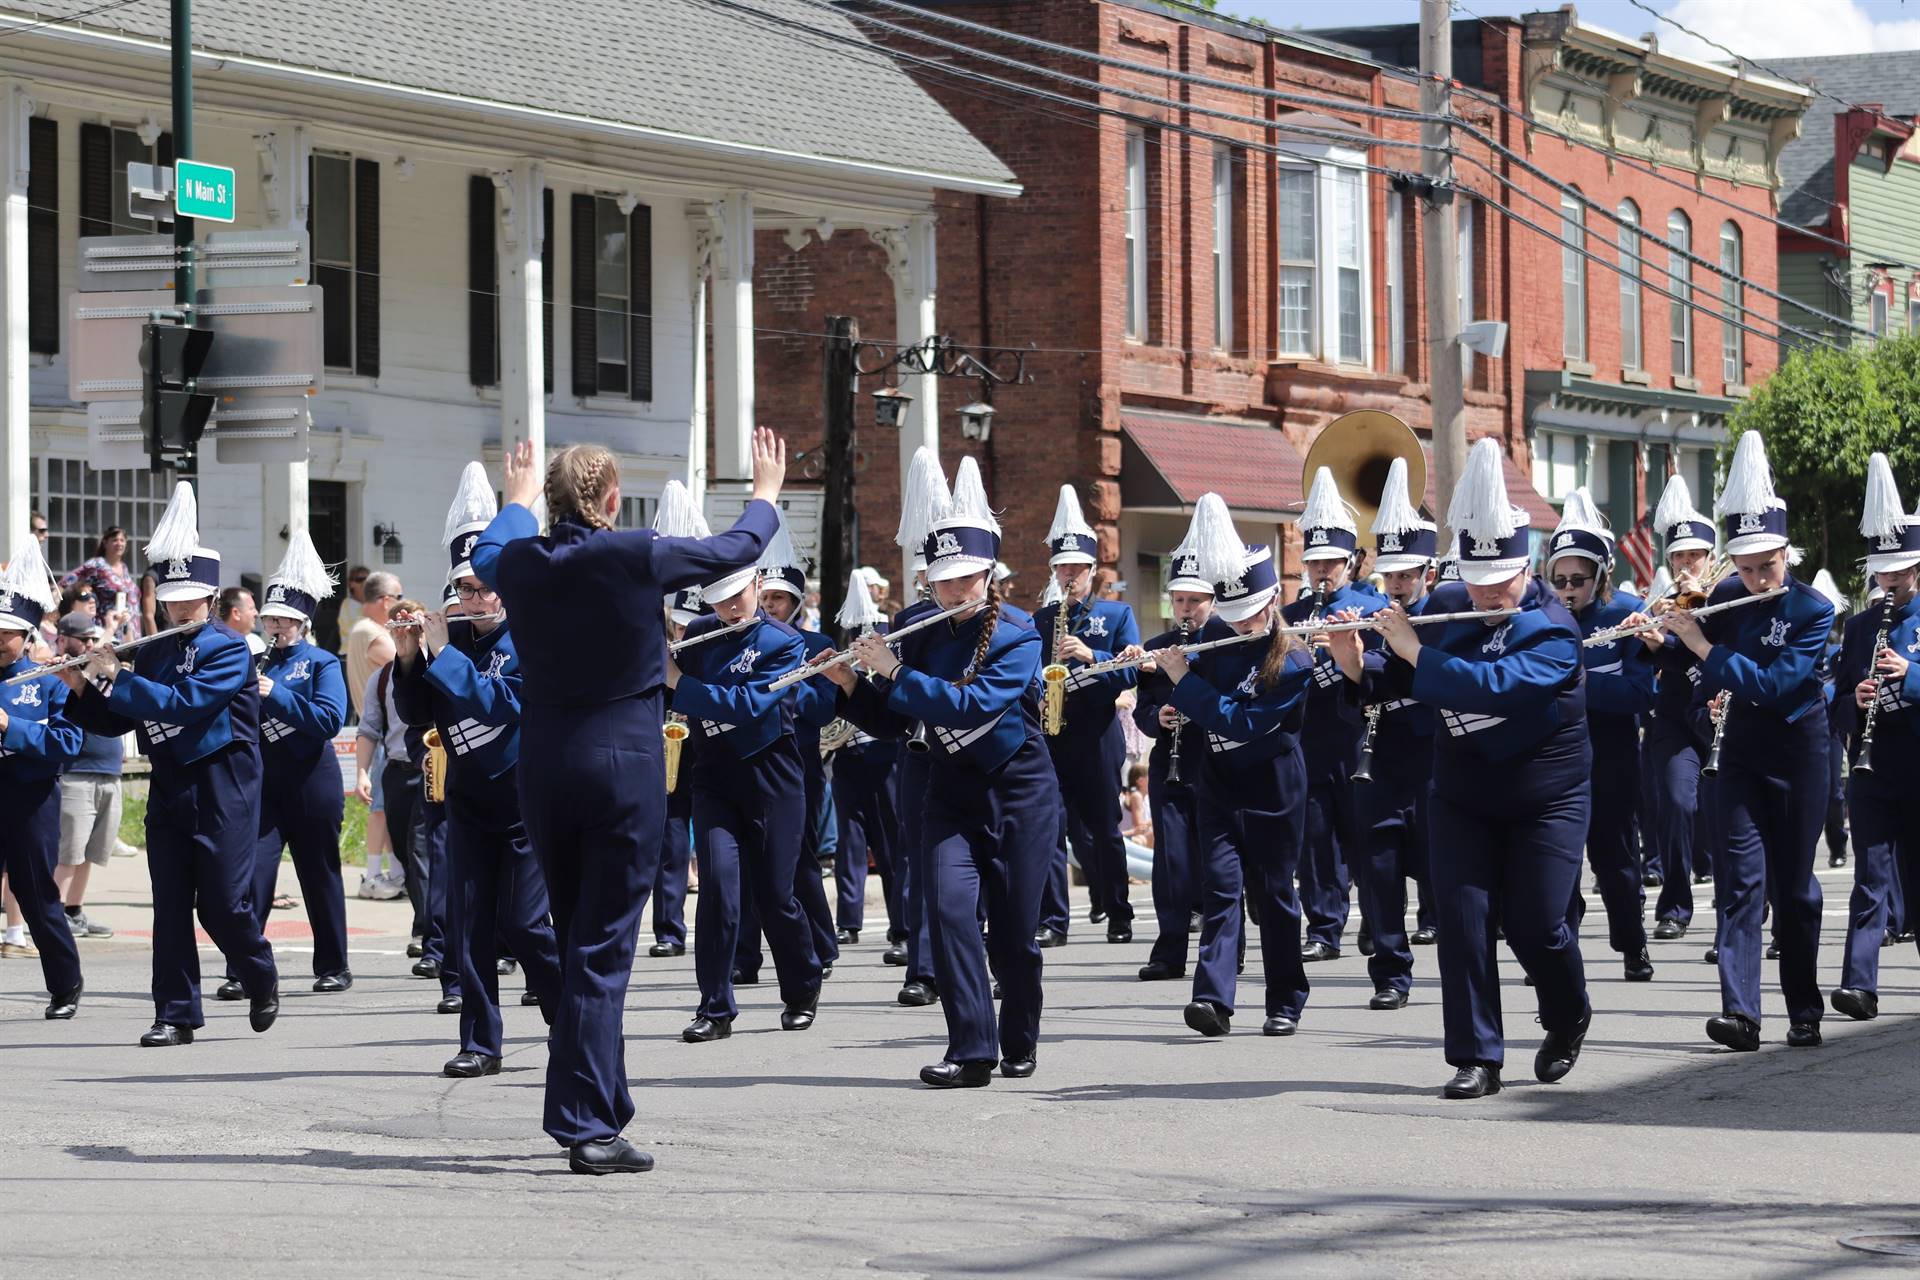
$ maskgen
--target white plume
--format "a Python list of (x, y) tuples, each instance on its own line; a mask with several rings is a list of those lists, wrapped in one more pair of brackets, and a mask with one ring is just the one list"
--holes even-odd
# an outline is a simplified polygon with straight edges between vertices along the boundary
[(1687, 521), (1711, 523), (1706, 516), (1695, 508), (1690, 489), (1684, 477), (1677, 473), (1667, 480), (1654, 515), (1655, 529), (1664, 535), (1677, 524)]
[(937, 456), (931, 448), (923, 446), (913, 456), (903, 491), (901, 516), (896, 536), (896, 545), (918, 552), (922, 547), (935, 522), (943, 517), (951, 501), (946, 480)]
[(1649, 604), (1665, 598), (1672, 592), (1674, 583), (1668, 568), (1663, 564), (1655, 570), (1644, 599)]
[(977, 461), (970, 455), (962, 460), (956, 474), (948, 513), (949, 517), (963, 517), (978, 521), (997, 536), (1001, 533), (1001, 528), (989, 504)]
[(1045, 539), (1049, 544), (1069, 533), (1090, 538), (1094, 537), (1094, 531), (1085, 520), (1076, 490), (1071, 484), (1061, 484), (1053, 521)]
[(712, 536), (704, 516), (686, 486), (677, 480), (669, 480), (663, 489), (653, 524), (656, 533), (669, 537), (702, 538)]
[(1826, 598), (1833, 606), (1837, 612), (1846, 612), (1849, 608), (1848, 601), (1827, 569), (1821, 568), (1815, 575), (1811, 584), (1814, 590)]
[(280, 584), (318, 601), (326, 599), (338, 582), (318, 553), (305, 526), (292, 529), (288, 547), (278, 567), (268, 578), (268, 584)]
[(1758, 514), (1771, 509), (1783, 508), (1786, 504), (1776, 496), (1763, 440), (1757, 432), (1748, 429), (1741, 437), (1716, 505), (1716, 514)]
[(1505, 539), (1526, 523), (1525, 513), (1514, 508), (1509, 501), (1503, 470), (1503, 454), (1499, 443), (1491, 437), (1482, 437), (1472, 448), (1465, 468), (1451, 497), (1447, 522), (1453, 529), (1475, 538)]
[(885, 613), (871, 598), (871, 580), (865, 568), (856, 567), (851, 572), (846, 596), (836, 617), (837, 625), (848, 630), (863, 630), (885, 622)]
[(1302, 528), (1337, 528), (1352, 532), (1357, 531), (1351, 511), (1342, 499), (1330, 468), (1320, 467), (1316, 472), (1299, 523)]
[(1246, 546), (1233, 524), (1227, 504), (1218, 494), (1209, 492), (1199, 498), (1186, 536), (1172, 554), (1177, 558), (1188, 556), (1195, 558), (1198, 576), (1211, 583), (1231, 581), (1239, 577), (1246, 564)]
[(1040, 598), (1039, 605), (1043, 608), (1049, 605), (1060, 603), (1064, 598), (1064, 591), (1059, 582), (1057, 576), (1050, 576)]
[(489, 524), (497, 513), (497, 504), (492, 486), (481, 463), (474, 461), (468, 463), (462, 471), (453, 501), (448, 511), (442, 542), (450, 544), (461, 531), (475, 525)]
[(146, 547), (147, 560), (152, 564), (170, 560), (192, 558), (200, 545), (197, 517), (197, 498), (192, 485), (183, 479), (177, 483), (173, 494)]
[(1395, 457), (1392, 461), (1381, 495), (1379, 507), (1370, 531), (1375, 534), (1406, 532), (1423, 527), (1424, 523), (1409, 497), (1407, 463), (1403, 457)]
[(53, 592), (47, 564), (38, 539), (29, 535), (23, 546), (19, 547), (0, 575), (0, 589), (30, 600), (39, 606), (43, 613), (53, 609), (57, 602)]
[(1906, 522), (1906, 515), (1889, 462), (1883, 453), (1875, 452), (1870, 457), (1866, 493), (1859, 527), (1861, 533), (1870, 540), (1901, 536)]
[(791, 567), (804, 568), (793, 543), (790, 530), (784, 512), (776, 505), (777, 524), (775, 532), (766, 545), (756, 567), (762, 570), (776, 570)]

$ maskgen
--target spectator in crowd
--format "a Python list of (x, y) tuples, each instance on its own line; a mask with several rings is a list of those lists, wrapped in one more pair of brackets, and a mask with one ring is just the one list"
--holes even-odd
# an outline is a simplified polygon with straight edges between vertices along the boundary
[[(68, 922), (76, 939), (113, 937), (113, 929), (89, 920), (83, 905), (92, 869), (105, 866), (115, 849), (120, 824), (123, 742), (119, 737), (85, 732), (80, 753), (60, 779), (60, 839), (55, 881), (61, 892)], [(59, 657), (77, 657), (92, 651), (108, 633), (87, 607), (62, 614), (57, 625)]]
[(22, 914), (5, 875), (0, 873), (0, 911), (4, 912), (4, 929), (0, 933), (0, 959), (37, 959), (40, 954), (27, 937)]
[[(395, 650), (387, 624), (394, 609), (404, 597), (399, 577), (383, 571), (368, 573), (361, 583), (360, 616), (348, 632), (345, 647), (348, 687), (356, 719), (364, 719), (366, 692), (375, 673), (392, 662)], [(405, 883), (405, 874), (391, 852), (395, 847), (386, 819), (384, 782), (387, 758), (384, 747), (376, 742), (369, 768), (371, 781), (366, 838), (366, 863), (359, 892), (360, 897), (383, 899), (399, 897)]]
[[(372, 807), (376, 783), (381, 789), (386, 836), (403, 870), (403, 879), (397, 883), (390, 879), (369, 887), (368, 897), (393, 898), (403, 886), (414, 910), (409, 954), (423, 959), (433, 933), (428, 916), (426, 894), (428, 881), (423, 866), (423, 849), (414, 848), (414, 811), (420, 795), (421, 772), (413, 762), (408, 739), (409, 728), (399, 714), (393, 696), (391, 663), (379, 667), (371, 676), (362, 694), (363, 710), (356, 739), (357, 795)], [(401, 601), (397, 608), (422, 616), (427, 608), (418, 601)], [(438, 945), (431, 951), (436, 962), (428, 976), (438, 976)], [(375, 778), (375, 758), (385, 759)]]
[(257, 602), (251, 592), (242, 587), (229, 587), (222, 590), (217, 598), (216, 613), (217, 619), (243, 637), (250, 635), (254, 632), (258, 618)]
[[(338, 651), (343, 659), (347, 656), (347, 640), (352, 628), (360, 619), (360, 610), (363, 604), (366, 584), (371, 572), (366, 565), (353, 565), (349, 571), (345, 583), (345, 590), (340, 599), (333, 626), (334, 632), (338, 639)], [(349, 693), (357, 699), (364, 690), (349, 678)]]
[(98, 539), (93, 555), (61, 581), (61, 586), (85, 584), (93, 590), (95, 617), (104, 628), (108, 624), (109, 615), (118, 611), (126, 616), (119, 624), (120, 630), (109, 636), (116, 644), (143, 635), (143, 622), (135, 622), (132, 605), (144, 591), (141, 582), (134, 574), (127, 560), (129, 541), (126, 531), (121, 526), (110, 526)]
[(1155, 844), (1151, 812), (1148, 802), (1148, 767), (1146, 763), (1133, 763), (1128, 770), (1127, 787), (1121, 797), (1123, 812), (1121, 832), (1129, 839), (1150, 849)]

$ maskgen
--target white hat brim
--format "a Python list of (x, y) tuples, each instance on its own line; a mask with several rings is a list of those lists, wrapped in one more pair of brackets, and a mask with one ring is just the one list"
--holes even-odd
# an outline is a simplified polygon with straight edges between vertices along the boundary
[(929, 582), (941, 582), (991, 571), (995, 562), (987, 559), (960, 556), (944, 559), (926, 570)]
[(1506, 560), (1476, 563), (1462, 560), (1459, 564), (1461, 580), (1471, 585), (1487, 586), (1505, 583), (1526, 571), (1528, 564), (1526, 560)]
[(1382, 573), (1399, 572), (1429, 567), (1433, 564), (1432, 558), (1414, 555), (1381, 556), (1375, 561), (1374, 570)]
[(1216, 600), (1213, 615), (1226, 622), (1241, 621), (1256, 615), (1273, 600), (1278, 588), (1268, 588), (1262, 591), (1239, 600), (1227, 601)]
[(1727, 554), (1731, 556), (1766, 553), (1787, 547), (1790, 539), (1781, 535), (1769, 533), (1740, 535), (1729, 540), (1726, 547)]

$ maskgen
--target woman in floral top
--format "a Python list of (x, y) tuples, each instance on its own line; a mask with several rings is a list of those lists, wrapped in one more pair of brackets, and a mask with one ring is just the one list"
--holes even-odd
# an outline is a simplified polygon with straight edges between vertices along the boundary
[(108, 626), (117, 606), (123, 612), (111, 634), (115, 643), (135, 638), (141, 634), (140, 614), (137, 610), (138, 582), (126, 560), (128, 538), (123, 527), (111, 526), (100, 538), (93, 556), (62, 580), (62, 586), (83, 584), (93, 589), (95, 615), (102, 626)]

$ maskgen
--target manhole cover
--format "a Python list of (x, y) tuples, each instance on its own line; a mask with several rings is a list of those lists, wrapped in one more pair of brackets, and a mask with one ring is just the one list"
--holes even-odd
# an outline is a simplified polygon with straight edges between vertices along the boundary
[(1854, 1235), (1840, 1238), (1839, 1243), (1848, 1248), (1877, 1254), (1920, 1258), (1920, 1232), (1901, 1233), (1874, 1233)]

